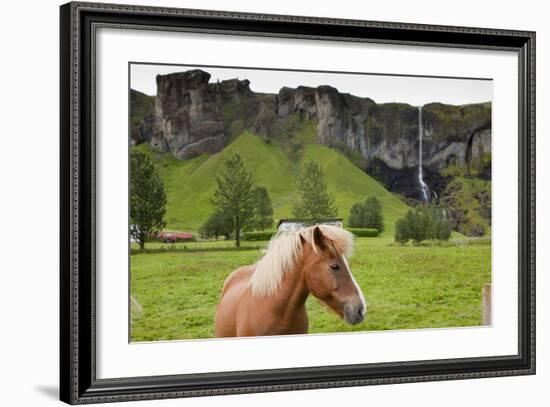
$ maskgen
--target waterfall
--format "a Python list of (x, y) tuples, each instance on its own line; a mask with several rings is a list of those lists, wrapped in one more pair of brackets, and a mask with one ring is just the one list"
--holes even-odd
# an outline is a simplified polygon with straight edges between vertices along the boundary
[(418, 179), (417, 179), (421, 194), (422, 201), (427, 202), (430, 200), (429, 188), (427, 184), (423, 180), (422, 155), (422, 144), (423, 134), (422, 111), (422, 107), (419, 107), (418, 110), (419, 134), (418, 133), (419, 139), (419, 149), (418, 172)]

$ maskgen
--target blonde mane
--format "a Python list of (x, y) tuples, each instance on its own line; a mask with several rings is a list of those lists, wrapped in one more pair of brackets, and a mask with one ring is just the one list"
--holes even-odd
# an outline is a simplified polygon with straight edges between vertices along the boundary
[(315, 242), (314, 235), (315, 228), (318, 227), (322, 233), (324, 238), (324, 245), (333, 255), (350, 257), (353, 249), (353, 235), (349, 232), (339, 227), (328, 225), (318, 225), (296, 230), (278, 232), (269, 242), (265, 256), (255, 264), (255, 269), (250, 279), (250, 285), (253, 295), (263, 296), (270, 295), (278, 289), (282, 281), (285, 274), (293, 269), (301, 253), (303, 244), (301, 238), (306, 242), (310, 244), (315, 252), (320, 253), (320, 249)]

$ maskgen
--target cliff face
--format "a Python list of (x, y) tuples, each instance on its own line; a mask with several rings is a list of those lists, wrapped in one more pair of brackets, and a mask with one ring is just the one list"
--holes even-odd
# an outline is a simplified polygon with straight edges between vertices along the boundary
[[(213, 153), (220, 151), (237, 135), (247, 129), (268, 139), (276, 139), (282, 128), (288, 128), (288, 123), (297, 120), (308, 120), (315, 123), (315, 142), (339, 149), (349, 156), (361, 158), (366, 170), (384, 182), (389, 189), (412, 196), (419, 192), (415, 189), (419, 158), (419, 116), (417, 107), (399, 103), (377, 104), (372, 100), (341, 93), (331, 86), (287, 88), (282, 88), (278, 94), (262, 94), (251, 91), (249, 81), (236, 79), (209, 84), (210, 75), (200, 69), (186, 72), (157, 76), (157, 94), (154, 101), (154, 107), (144, 114), (132, 135), (133, 143), (148, 141), (154, 149), (170, 153), (181, 159), (188, 159), (206, 152)], [(490, 154), (491, 138), (491, 103), (456, 106), (433, 103), (422, 107), (423, 141), (422, 157), (425, 180), (432, 189), (439, 191), (445, 186), (441, 171), (450, 165), (469, 166)], [(480, 175), (490, 177), (490, 168)]]
[(157, 76), (157, 93), (154, 109), (154, 123), (153, 134), (150, 142), (152, 147), (160, 151), (169, 152), (181, 159), (188, 159), (206, 152), (213, 153), (220, 151), (229, 141), (235, 126), (239, 122), (245, 122), (248, 128), (251, 123), (251, 119), (258, 114), (255, 94), (250, 90), (248, 81), (232, 80), (214, 84), (209, 84), (210, 75), (204, 71), (194, 70), (181, 73), (162, 76)]
[(130, 100), (131, 118), (130, 129), (132, 146), (138, 144), (151, 140), (154, 123), (154, 110), (155, 98), (134, 90), (131, 90)]

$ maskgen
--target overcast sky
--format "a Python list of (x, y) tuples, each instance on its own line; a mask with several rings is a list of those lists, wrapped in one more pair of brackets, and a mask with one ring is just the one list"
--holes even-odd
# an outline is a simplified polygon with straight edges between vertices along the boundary
[(156, 83), (155, 78), (157, 74), (165, 74), (195, 69), (201, 69), (211, 74), (210, 83), (234, 78), (250, 80), (250, 89), (256, 92), (269, 93), (277, 93), (283, 87), (312, 86), (329, 85), (336, 88), (342, 93), (348, 93), (362, 97), (368, 97), (379, 103), (400, 102), (418, 106), (433, 102), (440, 102), (450, 104), (462, 104), (492, 101), (493, 86), (491, 80), (400, 76), (396, 76), (365, 74), (343, 74), (308, 72), (299, 72), (276, 70), (265, 70), (234, 68), (216, 68), (195, 66), (155, 65), (131, 64), (131, 88), (150, 95), (156, 95)]

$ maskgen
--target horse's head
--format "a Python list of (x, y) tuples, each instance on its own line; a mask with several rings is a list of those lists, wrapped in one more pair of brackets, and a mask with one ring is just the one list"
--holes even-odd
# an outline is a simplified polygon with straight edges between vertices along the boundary
[(303, 266), (303, 271), (309, 291), (316, 297), (325, 303), (349, 324), (357, 324), (363, 321), (366, 315), (367, 308), (363, 294), (352, 274), (345, 254), (351, 250), (351, 235), (342, 229), (338, 230), (334, 227), (316, 226), (311, 229), (308, 238), (303, 238), (304, 261)]

